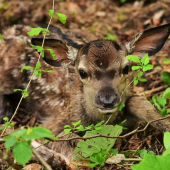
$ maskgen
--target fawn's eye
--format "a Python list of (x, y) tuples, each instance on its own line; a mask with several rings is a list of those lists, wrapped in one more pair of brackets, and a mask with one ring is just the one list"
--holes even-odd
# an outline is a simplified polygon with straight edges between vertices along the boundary
[(79, 70), (79, 72), (81, 79), (86, 79), (88, 76), (88, 74), (83, 70)]
[(126, 65), (123, 70), (123, 74), (128, 74), (129, 70), (129, 65)]

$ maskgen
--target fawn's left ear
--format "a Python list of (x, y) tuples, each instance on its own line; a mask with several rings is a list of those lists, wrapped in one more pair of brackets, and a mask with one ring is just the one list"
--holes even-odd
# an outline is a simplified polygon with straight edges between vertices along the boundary
[(127, 49), (129, 55), (130, 54), (136, 55), (141, 58), (142, 58), (144, 54), (148, 53), (149, 56), (151, 56), (155, 54), (160, 51), (163, 46), (165, 42), (168, 38), (170, 33), (170, 24), (166, 24), (158, 27), (152, 28), (140, 33), (128, 42), (125, 45)]
[[(46, 38), (44, 42), (44, 55), (43, 60), (50, 65), (56, 67), (65, 67), (71, 64), (73, 64), (77, 56), (78, 48), (75, 48), (66, 44), (66, 43), (60, 40), (48, 38)], [(43, 39), (41, 38), (32, 38), (31, 42), (33, 45), (40, 46), (42, 45)], [(55, 54), (56, 58), (57, 59), (53, 59), (51, 53), (50, 54), (50, 49), (52, 49)]]

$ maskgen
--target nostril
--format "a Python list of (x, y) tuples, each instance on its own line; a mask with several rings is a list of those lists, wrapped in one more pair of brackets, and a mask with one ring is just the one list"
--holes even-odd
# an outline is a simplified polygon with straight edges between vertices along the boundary
[(110, 95), (108, 94), (104, 96), (100, 96), (99, 100), (100, 98), (100, 102), (102, 105), (103, 106), (107, 108), (110, 108), (114, 106), (117, 96), (116, 94), (114, 95)]

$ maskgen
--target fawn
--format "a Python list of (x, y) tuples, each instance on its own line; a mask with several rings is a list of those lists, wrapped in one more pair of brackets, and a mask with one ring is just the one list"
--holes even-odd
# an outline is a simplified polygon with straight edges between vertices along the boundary
[[(108, 124), (115, 124), (127, 118), (127, 126), (135, 123), (136, 119), (148, 122), (162, 117), (153, 106), (145, 98), (133, 95), (132, 88), (129, 84), (133, 78), (130, 72), (130, 62), (126, 59), (126, 55), (133, 54), (141, 58), (147, 53), (151, 56), (159, 52), (168, 38), (170, 33), (170, 24), (169, 24), (147, 30), (138, 34), (128, 42), (124, 44), (109, 40), (97, 40), (82, 44), (78, 44), (66, 38), (64, 40), (62, 34), (58, 35), (55, 32), (54, 37), (47, 37), (43, 48), (51, 48), (55, 52), (57, 59), (53, 60), (48, 50), (44, 52), (44, 58), (41, 58), (43, 69), (52, 69), (56, 72), (53, 74), (44, 73), (41, 78), (35, 77), (29, 89), (29, 97), (25, 99), (25, 106), (29, 112), (33, 112), (44, 119), (44, 125), (53, 131), (54, 135), (60, 135), (64, 134), (64, 125), (68, 124), (70, 125), (74, 122), (81, 120), (83, 125), (86, 126), (103, 120), (107, 121), (111, 115)], [(33, 72), (27, 69), (24, 73), (20, 73), (21, 66), (26, 65), (35, 66), (38, 54), (29, 46), (25, 34), (17, 37), (14, 35), (10, 37), (7, 32), (4, 37), (6, 44), (0, 44), (0, 76), (1, 84), (0, 88), (1, 100), (3, 104), (3, 96), (12, 94), (14, 88), (21, 88), (25, 87), (27, 82)], [(71, 161), (73, 150), (77, 141), (65, 142), (60, 143), (54, 142), (50, 142), (49, 146), (56, 151), (66, 156)], [(168, 120), (164, 120), (151, 124), (156, 128), (163, 131), (170, 130), (170, 124)], [(42, 45), (42, 38), (36, 37), (31, 40), (32, 44), (37, 45)], [(120, 113), (118, 110), (119, 103), (125, 103), (125, 107)], [(76, 136), (81, 134), (71, 134), (66, 137)], [(4, 107), (1, 103), (2, 111)]]

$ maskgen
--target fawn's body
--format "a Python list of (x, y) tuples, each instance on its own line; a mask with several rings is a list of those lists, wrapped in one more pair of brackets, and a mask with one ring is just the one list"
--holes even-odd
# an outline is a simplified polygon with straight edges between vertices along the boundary
[[(134, 116), (147, 122), (161, 117), (154, 108), (148, 101), (141, 97), (133, 96), (130, 84), (131, 80), (128, 73), (130, 64), (125, 55), (132, 54), (138, 55), (140, 58), (146, 53), (153, 55), (160, 50), (168, 37), (170, 32), (170, 24), (167, 25), (146, 31), (138, 35), (126, 44), (119, 44), (113, 41), (107, 40), (96, 40), (83, 45), (76, 44), (67, 39), (63, 41), (61, 35), (45, 40), (44, 48), (52, 48), (56, 54), (57, 60), (53, 60), (47, 50), (44, 57), (41, 61), (43, 70), (54, 70), (55, 74), (43, 73), (42, 78), (34, 77), (29, 89), (29, 97), (25, 99), (28, 112), (33, 112), (42, 119), (44, 119), (44, 125), (51, 129), (55, 135), (63, 135), (64, 125), (69, 124), (69, 125), (81, 119), (83, 125), (86, 126), (103, 120), (107, 121), (110, 116), (109, 124), (115, 124), (127, 118), (131, 125)], [(13, 89), (18, 88), (25, 88), (31, 76), (32, 72), (31, 70), (20, 73), (20, 69), (25, 65), (35, 66), (39, 54), (29, 46), (28, 41), (25, 35), (15, 36), (16, 27), (12, 29), (14, 30), (4, 35), (5, 44), (0, 43), (0, 78), (1, 84), (0, 88), (1, 100), (1, 107), (4, 108), (3, 103), (3, 96), (13, 93)], [(66, 142), (58, 143), (49, 143), (53, 149), (62, 154), (67, 156), (71, 161), (74, 146), (76, 142)], [(170, 124), (167, 119), (162, 121), (153, 123), (153, 126), (160, 130), (170, 130)], [(39, 38), (33, 38), (31, 42), (35, 45), (41, 45), (43, 39)], [(124, 102), (126, 106), (122, 112), (118, 112), (118, 105)], [(56, 68), (55, 67), (66, 66), (70, 68)], [(66, 137), (79, 135), (77, 134), (71, 134)], [(1, 118), (5, 114), (1, 113)], [(2, 108), (1, 111), (6, 112)], [(21, 34), (24, 34), (22, 30)], [(45, 62), (42, 61), (44, 58)]]

